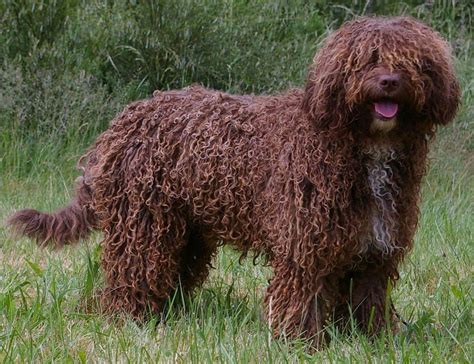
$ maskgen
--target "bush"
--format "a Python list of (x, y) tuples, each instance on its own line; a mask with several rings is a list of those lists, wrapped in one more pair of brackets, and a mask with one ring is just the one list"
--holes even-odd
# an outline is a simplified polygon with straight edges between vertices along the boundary
[[(31, 165), (38, 154), (26, 154), (43, 144), (43, 154), (50, 150), (49, 159), (53, 161), (74, 150), (82, 150), (98, 132), (104, 129), (121, 104), (150, 95), (154, 89), (180, 88), (191, 83), (200, 83), (209, 87), (235, 92), (271, 92), (304, 83), (307, 66), (311, 61), (318, 43), (331, 30), (358, 14), (410, 14), (425, 20), (443, 33), (452, 42), (466, 80), (472, 79), (473, 52), (471, 47), (473, 27), (472, 9), (466, 2), (438, 1), (371, 1), (343, 0), (336, 5), (320, 0), (312, 2), (301, 0), (286, 1), (204, 0), (81, 1), (37, 0), (6, 0), (0, 3), (0, 22), (9, 26), (0, 27), (0, 134), (2, 141), (1, 166), (16, 164), (18, 169)], [(472, 92), (465, 91), (465, 100), (471, 100)], [(46, 148), (48, 141), (53, 135), (55, 141)], [(472, 90), (468, 83), (466, 90)]]
[(28, 73), (17, 67), (7, 66), (0, 68), (0, 82), (3, 86), (0, 90), (0, 156), (0, 174), (6, 171), (20, 176), (53, 168), (59, 160), (64, 160), (65, 155), (74, 155), (74, 160), (100, 131), (106, 128), (110, 119), (119, 111), (124, 101), (117, 95), (110, 95), (102, 85), (89, 75), (82, 73), (72, 75), (68, 73), (60, 75), (51, 70), (39, 70), (34, 73)]

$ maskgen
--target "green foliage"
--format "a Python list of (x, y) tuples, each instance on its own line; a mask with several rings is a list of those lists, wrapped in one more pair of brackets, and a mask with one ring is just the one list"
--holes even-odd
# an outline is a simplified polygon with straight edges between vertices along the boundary
[(4, 0), (0, 6), (0, 13), (2, 13), (2, 24), (10, 24), (2, 30), (2, 37), (5, 42), (4, 46), (7, 50), (6, 54), (11, 58), (18, 55), (22, 58), (27, 59), (31, 54), (37, 50), (51, 46), (66, 27), (69, 15), (75, 11), (78, 1), (44, 0), (37, 1), (25, 0)]
[(85, 146), (91, 143), (94, 137), (107, 126), (108, 122), (120, 108), (118, 104), (122, 97), (112, 96), (92, 77), (83, 72), (72, 76), (68, 73), (57, 73), (49, 69), (39, 69), (35, 72), (27, 72), (18, 67), (7, 66), (0, 70), (0, 82), (3, 86), (0, 90), (0, 151), (0, 170), (18, 176), (22, 176), (47, 170), (54, 170), (58, 158), (64, 159), (65, 154), (77, 159), (78, 153), (82, 153)]
[[(300, 72), (305, 69), (306, 61), (302, 62), (301, 48), (303, 44), (308, 60), (312, 53), (308, 44), (308, 36), (323, 32), (323, 23), (317, 14), (307, 15), (312, 13), (308, 6), (298, 8), (294, 10), (277, 4), (246, 4), (237, 2), (189, 1), (145, 1), (126, 7), (129, 17), (118, 33), (114, 43), (109, 46), (108, 53), (109, 62), (105, 68), (105, 73), (112, 68), (122, 78), (128, 80), (139, 80), (141, 85), (148, 89), (181, 87), (193, 82), (199, 82), (219, 89), (234, 89), (250, 91), (260, 91), (265, 87), (277, 88), (285, 85), (270, 80), (280, 80), (273, 72), (282, 71), (280, 67), (292, 67), (291, 62), (284, 62), (285, 58), (289, 60), (291, 56), (298, 63), (292, 66)], [(300, 38), (298, 43), (294, 42), (294, 35), (304, 33), (304, 39)], [(123, 13), (123, 9), (115, 6), (112, 11)], [(291, 69), (286, 72), (287, 77), (295, 76)]]
[(209, 87), (235, 92), (275, 92), (294, 84), (303, 85), (306, 74), (306, 69), (319, 43), (330, 30), (356, 15), (378, 14), (383, 15), (411, 14), (425, 20), (443, 33), (451, 42), (462, 64), (466, 79), (472, 79), (473, 53), (471, 48), (473, 27), (472, 9), (466, 2), (438, 1), (371, 1), (347, 0), (338, 2), (294, 0), (290, 1), (198, 0), (89, 1), (25, 0), (7, 0), (0, 3), (0, 20), (5, 26), (0, 27), (0, 127), (2, 154), (0, 158), (0, 170), (25, 176), (51, 167), (42, 165), (46, 159), (53, 165), (64, 161), (63, 155), (76, 157), (107, 124), (120, 107), (131, 100), (147, 96), (155, 89), (179, 88), (195, 82)]

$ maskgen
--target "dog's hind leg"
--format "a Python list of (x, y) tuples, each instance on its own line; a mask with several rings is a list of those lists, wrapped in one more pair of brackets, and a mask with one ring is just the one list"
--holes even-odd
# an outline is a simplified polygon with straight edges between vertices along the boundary
[(124, 216), (115, 216), (109, 219), (105, 227), (105, 237), (103, 242), (102, 265), (106, 275), (106, 287), (102, 293), (101, 300), (102, 308), (107, 312), (123, 312), (129, 314), (138, 319), (144, 318), (147, 313), (160, 313), (166, 301), (175, 291), (179, 284), (179, 277), (183, 253), (186, 243), (186, 221), (180, 214), (171, 209), (165, 212), (155, 208), (153, 212), (146, 208), (142, 208), (131, 213), (124, 205), (124, 209), (116, 209), (123, 212)]

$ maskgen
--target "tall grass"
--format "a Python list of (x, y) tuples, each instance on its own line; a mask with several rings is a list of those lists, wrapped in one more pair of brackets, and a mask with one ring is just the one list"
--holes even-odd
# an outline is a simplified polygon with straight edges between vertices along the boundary
[(424, 20), (442, 33), (452, 43), (463, 91), (463, 105), (455, 124), (441, 130), (431, 155), (431, 168), (423, 190), (424, 203), (414, 251), (403, 267), (401, 283), (393, 295), (402, 317), (410, 323), (397, 337), (386, 337), (372, 341), (354, 331), (348, 335), (331, 330), (332, 342), (328, 350), (313, 354), (307, 352), (304, 343), (273, 340), (261, 316), (261, 301), (269, 274), (267, 269), (246, 262), (240, 266), (233, 251), (224, 250), (218, 257), (210, 281), (191, 299), (176, 296), (163, 322), (152, 321), (141, 326), (126, 319), (116, 322), (97, 313), (93, 308), (93, 292), (102, 285), (97, 235), (85, 245), (56, 252), (38, 249), (26, 240), (16, 240), (0, 226), (0, 360), (8, 362), (38, 361), (83, 362), (91, 361), (236, 362), (472, 362), (474, 345), (472, 317), (474, 223), (471, 216), (474, 186), (473, 147), (474, 93), (473, 10), (468, 1), (374, 1), (344, 0), (336, 3), (325, 1), (247, 1), (243, 0), (109, 1), (3, 0), (0, 4), (0, 184), (0, 222), (19, 205), (52, 211), (70, 198), (75, 161), (122, 107), (132, 100), (150, 95), (152, 90), (182, 87), (193, 82), (232, 92), (272, 92), (304, 83), (306, 69), (321, 40), (344, 21), (358, 15), (412, 15)]

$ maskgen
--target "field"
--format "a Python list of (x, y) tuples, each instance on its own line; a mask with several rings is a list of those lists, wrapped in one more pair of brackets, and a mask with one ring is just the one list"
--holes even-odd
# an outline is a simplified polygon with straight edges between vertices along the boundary
[[(473, 289), (474, 275), (474, 90), (473, 11), (466, 1), (392, 1), (370, 2), (348, 0), (332, 5), (324, 1), (307, 2), (301, 1), (249, 2), (241, 0), (151, 1), (104, 1), (6, 0), (0, 3), (0, 186), (0, 360), (4, 362), (270, 362), (417, 362), (469, 363), (474, 361)], [(3, 225), (7, 216), (20, 206), (52, 211), (66, 203), (71, 197), (77, 159), (121, 108), (132, 100), (149, 96), (154, 89), (179, 88), (194, 82), (232, 92), (270, 93), (303, 83), (308, 65), (321, 40), (345, 20), (368, 13), (383, 15), (410, 14), (426, 21), (443, 34), (452, 44), (463, 92), (463, 103), (455, 122), (440, 131), (431, 148), (429, 172), (423, 184), (421, 217), (413, 250), (402, 266), (401, 278), (393, 294), (395, 305), (406, 324), (397, 336), (385, 335), (373, 341), (353, 330), (343, 334), (330, 327), (332, 341), (327, 349), (312, 354), (302, 342), (273, 339), (262, 317), (263, 294), (270, 271), (248, 259), (239, 264), (237, 252), (224, 248), (218, 255), (209, 281), (191, 298), (174, 296), (161, 321), (155, 320), (141, 325), (124, 317), (106, 317), (94, 310), (94, 292), (104, 284), (100, 266), (100, 233), (81, 244), (58, 251), (37, 248), (29, 239), (15, 239)]]

